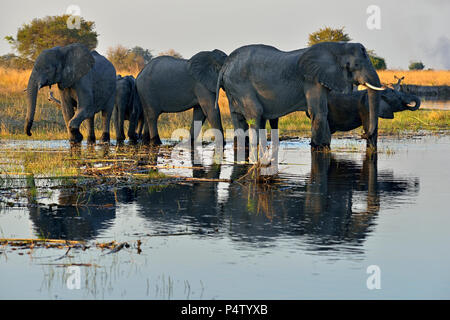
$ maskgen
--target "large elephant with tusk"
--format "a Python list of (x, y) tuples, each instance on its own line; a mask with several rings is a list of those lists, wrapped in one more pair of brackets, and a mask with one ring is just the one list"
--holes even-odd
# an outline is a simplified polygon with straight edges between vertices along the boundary
[(311, 146), (314, 151), (329, 147), (331, 139), (331, 133), (328, 121), (328, 100), (331, 92), (350, 92), (353, 85), (363, 85), (368, 88), (369, 126), (364, 138), (368, 140), (370, 145), (376, 146), (378, 123), (378, 112), (380, 101), (380, 91), (384, 89), (363, 45), (356, 43), (346, 43), (324, 42), (305, 49), (285, 52), (266, 45), (250, 45), (239, 48), (232, 52), (226, 60), (219, 75), (217, 91), (221, 88), (225, 90), (229, 103), (232, 120), (235, 128), (245, 130), (249, 123), (258, 132), (262, 127), (263, 119), (275, 119), (292, 112), (307, 109), (312, 119), (311, 140)]

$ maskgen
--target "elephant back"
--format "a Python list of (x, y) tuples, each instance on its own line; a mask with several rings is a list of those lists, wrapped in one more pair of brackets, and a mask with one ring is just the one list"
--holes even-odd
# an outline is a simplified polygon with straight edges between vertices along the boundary
[(188, 69), (190, 73), (193, 77), (210, 91), (215, 93), (218, 76), (227, 56), (224, 52), (216, 49), (212, 51), (203, 51), (196, 54), (188, 60)]

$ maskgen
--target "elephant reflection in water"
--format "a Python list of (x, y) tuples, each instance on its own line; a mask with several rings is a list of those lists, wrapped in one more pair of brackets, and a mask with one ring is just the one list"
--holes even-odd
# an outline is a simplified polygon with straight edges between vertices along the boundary
[[(338, 160), (329, 153), (312, 153), (311, 170), (309, 180), (305, 187), (306, 194), (303, 206), (305, 229), (314, 229), (324, 235), (337, 239), (346, 239), (350, 240), (364, 238), (368, 230), (380, 208), (380, 198), (378, 182), (377, 161), (377, 154), (367, 154), (361, 168), (353, 162), (348, 160)], [(361, 193), (365, 195), (357, 198), (366, 198), (365, 209), (361, 212), (354, 212), (355, 198), (355, 193)]]
[[(338, 159), (328, 152), (311, 152), (311, 171), (304, 183), (290, 181), (281, 185), (248, 184), (230, 189), (230, 193), (224, 211), (235, 216), (229, 219), (233, 222), (231, 227), (235, 233), (247, 241), (254, 241), (255, 237), (262, 236), (266, 239), (285, 234), (300, 236), (305, 235), (315, 243), (326, 244), (334, 244), (340, 242), (362, 241), (370, 231), (370, 227), (374, 224), (382, 202), (388, 195), (393, 197), (406, 193), (418, 193), (418, 178), (394, 178), (392, 172), (384, 171), (379, 176), (377, 165), (377, 157), (373, 154), (367, 154), (361, 166), (355, 161), (344, 159)], [(249, 167), (241, 166), (236, 166), (231, 179), (244, 175)], [(364, 208), (359, 212), (360, 207)]]
[(83, 192), (71, 188), (69, 189), (60, 189), (59, 191), (57, 207), (48, 208), (43, 206), (29, 206), (30, 218), (34, 226), (35, 233), (47, 238), (77, 240), (89, 240), (95, 238), (102, 230), (107, 229), (116, 217), (115, 202), (116, 197), (114, 193), (110, 191), (94, 192)]

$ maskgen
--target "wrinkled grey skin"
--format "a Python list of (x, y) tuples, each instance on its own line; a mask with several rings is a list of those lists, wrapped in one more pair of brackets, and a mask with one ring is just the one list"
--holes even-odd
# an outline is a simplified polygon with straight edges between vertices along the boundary
[[(181, 112), (193, 108), (193, 119), (191, 129), (191, 141), (195, 140), (199, 132), (194, 132), (194, 120), (203, 123), (207, 118), (212, 127), (223, 133), (219, 109), (215, 107), (217, 77), (227, 55), (218, 49), (212, 51), (201, 51), (188, 60), (175, 58), (170, 56), (162, 56), (152, 59), (140, 73), (136, 79), (136, 87), (142, 106), (145, 118), (149, 131), (149, 142), (156, 145), (161, 144), (157, 128), (157, 121), (160, 114), (165, 113)], [(146, 139), (147, 134), (144, 130), (144, 143)]]
[[(337, 131), (349, 131), (357, 128), (362, 125), (366, 133), (369, 129), (370, 123), (370, 113), (367, 90), (349, 93), (331, 93), (328, 98), (328, 122), (331, 134)], [(421, 102), (417, 96), (388, 88), (381, 92), (380, 107), (379, 106), (378, 117), (386, 119), (394, 119), (394, 113), (407, 110), (414, 111), (419, 109)], [(278, 119), (271, 119), (270, 124), (272, 129), (278, 129)], [(311, 118), (306, 106), (302, 111), (306, 111), (307, 116)], [(262, 123), (261, 127), (265, 127), (266, 123)], [(266, 118), (262, 121), (266, 122)]]
[(123, 77), (117, 74), (115, 105), (114, 109), (115, 117), (114, 116), (115, 123), (117, 142), (121, 143), (125, 140), (124, 127), (124, 121), (128, 119), (129, 123), (128, 136), (131, 142), (136, 142), (138, 138), (142, 133), (144, 119), (141, 105), (138, 97), (135, 93), (135, 81), (134, 77), (130, 75)]
[(116, 74), (114, 66), (104, 57), (94, 51), (89, 51), (87, 47), (79, 43), (44, 50), (37, 58), (30, 76), (27, 88), (28, 104), (25, 127), (25, 131), (30, 137), (36, 106), (37, 91), (42, 87), (57, 84), (60, 93), (62, 110), (70, 141), (74, 143), (79, 143), (84, 139), (79, 130), (82, 121), (88, 118), (88, 143), (95, 143), (94, 120), (95, 113), (102, 111), (103, 134), (101, 140), (108, 143), (110, 138), (109, 126), (114, 104), (116, 85)]
[[(245, 129), (249, 121), (258, 134), (263, 119), (274, 119), (292, 112), (300, 110), (306, 106), (312, 120), (312, 129), (311, 145), (313, 149), (330, 148), (331, 134), (327, 119), (328, 113), (327, 101), (330, 91), (341, 92), (350, 92), (353, 84), (362, 84), (369, 83), (377, 88), (381, 87), (379, 78), (369, 59), (365, 49), (360, 43), (342, 43), (327, 42), (317, 44), (309, 48), (286, 52), (281, 51), (273, 47), (265, 45), (249, 45), (237, 49), (228, 56), (219, 75), (217, 91), (222, 87), (226, 92), (235, 129)], [(376, 146), (378, 122), (379, 91), (370, 89), (368, 93), (370, 119), (368, 132), (366, 137), (372, 145)]]

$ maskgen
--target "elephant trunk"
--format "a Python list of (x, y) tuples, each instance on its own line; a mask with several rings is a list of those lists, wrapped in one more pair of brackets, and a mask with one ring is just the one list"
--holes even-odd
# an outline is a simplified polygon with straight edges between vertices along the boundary
[(368, 89), (369, 114), (370, 119), (369, 126), (369, 130), (367, 133), (368, 137), (370, 137), (375, 134), (376, 134), (378, 127), (379, 103), (380, 105), (380, 94), (377, 90)]
[[(421, 104), (421, 100), (418, 97), (414, 96), (411, 101), (411, 102), (407, 104), (406, 108), (408, 109), (406, 110), (414, 111), (418, 110)], [(412, 102), (416, 103), (415, 104), (414, 106), (410, 106), (408, 105)]]
[(27, 89), (27, 94), (28, 106), (25, 125), (25, 131), (28, 136), (31, 136), (31, 128), (33, 123), (36, 106), (37, 95), (40, 85), (38, 78), (35, 72), (35, 70), (34, 69), (29, 79)]
[(373, 71), (365, 78), (365, 84), (368, 88), (369, 115), (370, 119), (368, 132), (366, 133), (368, 138), (372, 137), (373, 135), (377, 133), (378, 126), (378, 122), (380, 99), (380, 91), (385, 90), (382, 88), (380, 80), (376, 72), (372, 67)]

